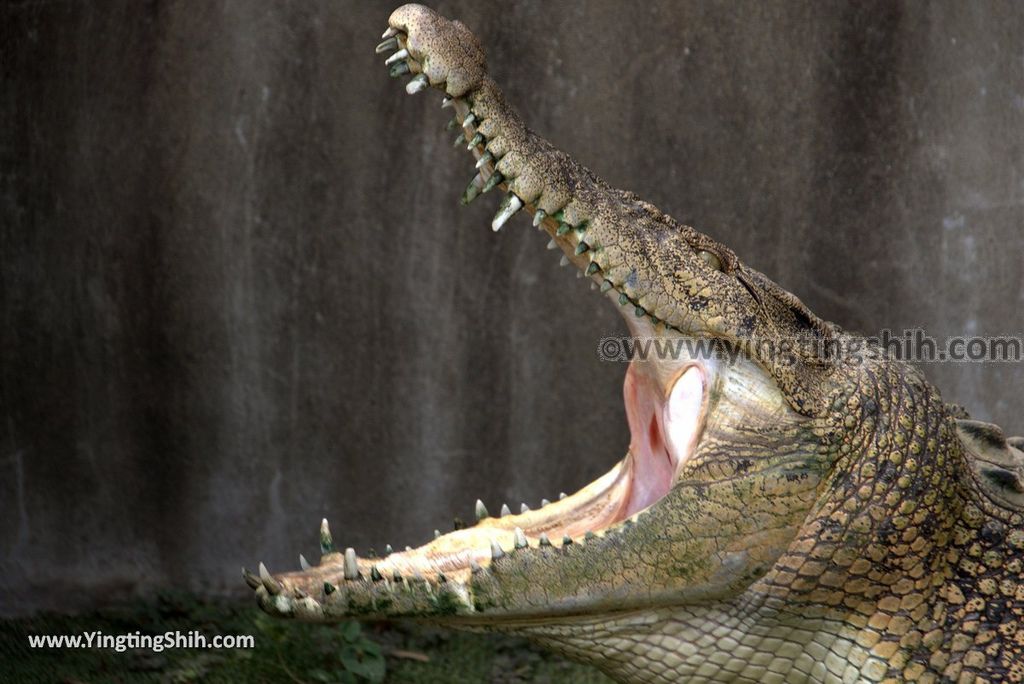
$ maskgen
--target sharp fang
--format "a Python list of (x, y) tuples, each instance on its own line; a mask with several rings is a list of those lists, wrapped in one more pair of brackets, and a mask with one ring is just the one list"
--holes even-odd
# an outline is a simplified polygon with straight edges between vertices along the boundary
[(619, 304), (623, 306), (627, 305), (630, 301), (628, 296), (624, 293), (620, 293), (618, 300)]
[(545, 211), (539, 208), (535, 213), (533, 219), (533, 226), (538, 227), (543, 222), (547, 215)]
[(602, 283), (600, 287), (600, 292), (604, 293), (610, 290), (613, 286), (610, 280), (605, 279)]
[(476, 519), (479, 521), (489, 517), (489, 514), (484, 503), (479, 498), (475, 505), (475, 509)]
[(575, 255), (580, 255), (587, 251), (589, 247), (586, 242), (580, 241), (575, 250)]
[(411, 552), (413, 551), (412, 547), (407, 545), (405, 548), (405, 552)]
[(453, 106), (453, 98), (449, 96), (444, 96), (442, 100), (442, 108), (447, 108)]
[(375, 47), (375, 53), (380, 54), (391, 50), (395, 50), (398, 46), (398, 42), (396, 37), (393, 36), (386, 39)]
[(359, 572), (356, 553), (354, 549), (350, 547), (345, 549), (344, 558), (344, 578), (347, 580), (356, 580), (359, 576)]
[(462, 123), (462, 127), (468, 127), (474, 124), (476, 120), (476, 117), (471, 111), (465, 118)]
[(559, 496), (559, 500), (563, 500), (563, 499), (567, 498), (567, 494), (564, 492), (560, 492)]
[(325, 595), (330, 595), (336, 590), (335, 586), (328, 582), (324, 582), (324, 591)]
[(245, 581), (250, 588), (254, 590), (258, 588), (261, 584), (261, 581), (259, 577), (245, 568), (243, 566), (242, 571), (242, 575)]
[(636, 306), (635, 311), (636, 318), (637, 317), (643, 317), (647, 314), (646, 310), (642, 307), (640, 306)]
[(259, 575), (262, 583), (268, 592), (273, 595), (279, 594), (282, 588), (280, 584), (271, 576), (265, 565), (261, 562), (259, 565)]
[(484, 184), (484, 180), (480, 174), (477, 174), (470, 182), (467, 186), (462, 196), (461, 201), (463, 205), (467, 205), (480, 195)]
[(398, 31), (397, 29), (389, 27), (382, 35), (382, 38), (388, 38), (397, 35)]
[(410, 73), (410, 68), (406, 62), (400, 62), (391, 66), (389, 70), (389, 74), (392, 78), (396, 78), (403, 75)]
[(564, 267), (564, 266), (568, 265), (569, 261), (568, 257), (567, 256), (563, 254), (561, 257), (560, 262), (560, 266)]
[(375, 565), (371, 567), (371, 571), (370, 575), (372, 581), (377, 582), (383, 580), (383, 577), (377, 567)]
[(324, 555), (334, 552), (334, 547), (332, 537), (329, 528), (327, 519), (325, 517), (322, 521), (320, 528), (320, 543), (321, 553)]
[(505, 180), (502, 174), (496, 171), (488, 178), (482, 190), (483, 193), (489, 192), (491, 190), (496, 187)]
[(467, 145), (467, 150), (471, 150), (479, 145), (484, 143), (484, 136), (480, 133), (476, 133)]
[(309, 563), (303, 554), (299, 554), (299, 562), (301, 570), (306, 571), (310, 570), (312, 566)]
[(511, 511), (507, 504), (503, 504), (500, 511), (500, 516), (503, 517), (510, 515), (511, 515)]
[(526, 538), (521, 528), (516, 527), (514, 531), (514, 545), (516, 549), (521, 549), (527, 547), (528, 545)]
[(401, 49), (393, 54), (385, 60), (385, 66), (390, 66), (396, 63), (409, 57), (409, 53), (407, 49)]
[(552, 238), (547, 245), (547, 249), (552, 250), (556, 249), (558, 245), (557, 245), (556, 241)]
[(550, 500), (546, 499), (542, 499), (541, 504), (542, 507), (545, 507), (551, 504)]
[(426, 75), (421, 73), (412, 79), (406, 86), (406, 92), (411, 95), (419, 92), (425, 89), (429, 86), (429, 81)]
[(496, 540), (492, 539), (490, 543), (491, 547), (491, 554), (492, 560), (497, 560), (501, 558), (505, 555), (503, 550)]
[(398, 582), (399, 582), (403, 581), (403, 577), (400, 572), (401, 571), (395, 570), (394, 569), (392, 577), (393, 581)]
[(587, 276), (592, 276), (600, 271), (600, 266), (595, 262), (591, 262), (588, 267), (586, 273)]
[(485, 152), (483, 156), (475, 163), (475, 168), (479, 169), (485, 166), (490, 162), (494, 160), (493, 154), (489, 152)]
[(539, 545), (542, 546), (552, 546), (552, 545), (548, 536), (547, 533), (541, 533), (539, 540)]
[(572, 538), (568, 535), (564, 535), (562, 540), (562, 544), (563, 546), (567, 546), (573, 544), (573, 542)]
[(508, 219), (523, 207), (523, 201), (514, 194), (509, 194), (504, 199), (499, 206), (499, 210), (492, 223), (492, 230), (496, 232), (506, 223)]
[(464, 133), (460, 132), (456, 138), (453, 143), (453, 147), (458, 147), (465, 143), (465, 137)]
[(303, 599), (308, 597), (305, 591), (298, 587), (293, 590), (296, 598)]
[(569, 233), (571, 229), (571, 225), (563, 222), (559, 224), (558, 228), (556, 230), (556, 235), (563, 236)]
[(452, 118), (446, 126), (446, 130), (450, 131), (454, 130), (458, 127), (458, 123), (457, 118)]
[(472, 573), (479, 573), (482, 569), (478, 562), (477, 562), (475, 558), (470, 558), (469, 565)]
[(521, 503), (521, 514), (527, 513), (531, 510), (529, 506), (525, 503)]
[(393, 547), (389, 544), (388, 543), (385, 547), (385, 556), (389, 556), (390, 555), (394, 552)]
[(435, 529), (434, 532), (434, 538), (435, 540), (439, 538), (441, 535), (440, 531), (437, 529)]

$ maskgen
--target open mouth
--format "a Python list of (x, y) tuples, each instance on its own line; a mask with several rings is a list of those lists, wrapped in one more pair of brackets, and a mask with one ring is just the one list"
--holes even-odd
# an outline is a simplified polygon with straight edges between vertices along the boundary
[[(560, 547), (587, 542), (658, 504), (669, 493), (680, 471), (697, 450), (708, 409), (709, 388), (714, 376), (712, 365), (690, 360), (668, 364), (635, 360), (630, 363), (624, 381), (624, 403), (631, 437), (627, 455), (606, 473), (569, 496), (564, 494), (556, 501), (543, 500), (541, 508), (514, 513), (504, 506), (499, 514), (491, 514), (480, 500), (476, 505), (477, 524), (445, 534), (418, 548), (389, 553), (385, 558), (349, 560), (361, 575), (440, 578), (466, 581), (471, 573), (511, 551), (528, 547)], [(641, 332), (633, 321), (627, 319), (635, 334)], [(657, 335), (656, 329), (645, 323), (646, 331)]]

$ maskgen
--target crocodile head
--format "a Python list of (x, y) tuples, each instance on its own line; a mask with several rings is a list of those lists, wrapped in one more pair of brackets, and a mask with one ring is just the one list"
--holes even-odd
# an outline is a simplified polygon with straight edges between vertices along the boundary
[[(952, 415), (912, 367), (887, 360), (876, 348), (857, 349), (849, 335), (813, 315), (798, 299), (740, 261), (731, 250), (628, 193), (614, 189), (525, 127), (487, 74), (483, 51), (467, 27), (421, 6), (407, 5), (393, 12), (382, 45), (392, 77), (409, 75), (408, 93), (441, 88), (461, 145), (474, 154), (477, 172), (462, 195), (466, 204), (496, 188), (505, 192), (491, 227), (497, 230), (521, 213), (623, 313), (633, 336), (653, 340), (652, 353), (629, 364), (623, 393), (631, 437), (626, 455), (604, 475), (573, 494), (535, 509), (491, 515), (478, 501), (476, 525), (445, 534), (420, 547), (369, 559), (336, 550), (325, 520), (321, 528), (321, 563), (284, 574), (243, 573), (264, 609), (276, 615), (323, 622), (353, 618), (417, 618), (461, 626), (522, 631), (631, 677), (621, 654), (642, 643), (649, 668), (639, 681), (654, 681), (651, 654), (661, 652), (676, 677), (700, 671), (712, 645), (685, 664), (680, 654), (705, 637), (708, 624), (723, 627), (718, 656), (757, 626), (771, 625), (754, 648), (771, 661), (780, 629), (805, 644), (827, 631), (830, 646), (816, 658), (812, 647), (785, 656), (806, 673), (817, 672), (828, 649), (848, 657), (854, 639), (864, 650), (854, 672), (872, 678), (899, 671), (889, 661), (919, 648), (922, 640), (904, 645), (906, 631), (882, 634), (900, 610), (925, 625), (953, 572), (947, 546), (976, 538), (984, 521)], [(1001, 469), (992, 479), (1020, 486), (1004, 439), (1000, 455), (978, 460)], [(1024, 542), (1007, 536), (1006, 527), (1022, 517), (1014, 510), (989, 545)], [(1010, 492), (1007, 507), (1022, 507), (1024, 494)]]
[(524, 128), (484, 70), (482, 52), (467, 29), (422, 7), (406, 6), (393, 13), (384, 46), (398, 50), (389, 60), (394, 70), (422, 74), (410, 83), (445, 87), (464, 142), (481, 162), (464, 200), (498, 186), (507, 192), (494, 225), (496, 229), (521, 208), (532, 214), (534, 225), (622, 311), (634, 338), (656, 341), (663, 351), (629, 363), (623, 395), (631, 436), (627, 454), (604, 475), (573, 494), (534, 510), (492, 516), (478, 503), (476, 525), (440, 536), (421, 547), (371, 559), (335, 551), (325, 524), (322, 531), (324, 557), (318, 566), (272, 578), (249, 576), (267, 610), (323, 621), (358, 616), (409, 616), (484, 623), (635, 608), (672, 601), (711, 600), (738, 595), (772, 566), (814, 504), (817, 486), (828, 467), (812, 415), (822, 399), (807, 389), (824, 369), (817, 358), (780, 357), (753, 343), (768, 336), (819, 338), (832, 332), (790, 295), (744, 264), (728, 249), (629, 194), (614, 190)]

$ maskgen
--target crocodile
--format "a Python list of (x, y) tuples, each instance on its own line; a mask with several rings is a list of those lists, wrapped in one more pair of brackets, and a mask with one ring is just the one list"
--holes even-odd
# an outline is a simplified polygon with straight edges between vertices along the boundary
[(242, 570), (261, 607), (271, 615), (324, 623), (353, 619), (415, 619), (463, 629), (509, 631), (597, 667), (619, 682), (683, 682), (1024, 681), (1024, 442), (946, 402), (917, 368), (812, 313), (798, 298), (740, 260), (730, 249), (627, 192), (615, 189), (526, 127), (488, 74), (482, 45), (466, 26), (417, 4), (395, 10), (377, 50), (411, 95), (435, 87), (455, 114), (449, 127), (476, 160), (476, 172), (461, 198), (465, 204), (497, 188), (504, 194), (491, 227), (496, 230), (521, 213), (624, 314), (631, 335), (669, 342), (704, 342), (674, 347), (682, 352), (631, 360), (623, 386), (630, 441), (625, 457), (595, 482), (534, 510), (490, 512), (478, 500), (475, 523), (436, 537), (426, 545), (364, 558), (335, 546), (326, 519), (320, 527), (321, 560), (313, 566), (300, 556), (301, 570), (277, 574)]

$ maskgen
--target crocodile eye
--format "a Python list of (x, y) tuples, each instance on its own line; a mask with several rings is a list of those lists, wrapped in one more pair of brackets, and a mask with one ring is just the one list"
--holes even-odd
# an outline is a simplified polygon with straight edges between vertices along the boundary
[(719, 271), (723, 271), (723, 264), (718, 256), (706, 250), (701, 250), (697, 252), (697, 256), (701, 259), (711, 268)]

